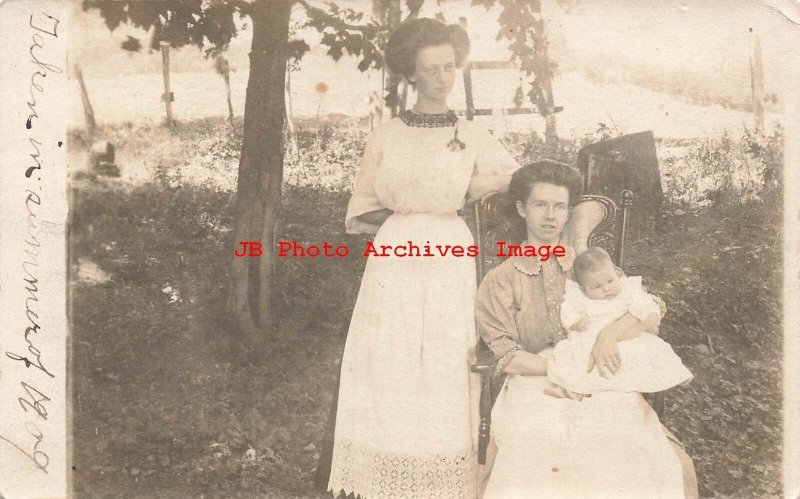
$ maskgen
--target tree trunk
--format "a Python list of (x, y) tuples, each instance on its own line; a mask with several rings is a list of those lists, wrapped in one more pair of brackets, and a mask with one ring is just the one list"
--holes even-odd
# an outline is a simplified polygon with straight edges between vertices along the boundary
[(262, 352), (272, 332), (272, 286), (275, 240), (283, 170), (283, 125), (285, 114), (285, 80), (291, 0), (257, 0), (252, 4), (251, 13), (253, 35), (250, 56), (250, 70), (245, 102), (243, 140), (239, 170), (235, 214), (234, 249), (243, 241), (261, 242), (262, 255), (254, 257), (232, 257), (230, 294), (228, 300), (228, 309), (256, 356)]

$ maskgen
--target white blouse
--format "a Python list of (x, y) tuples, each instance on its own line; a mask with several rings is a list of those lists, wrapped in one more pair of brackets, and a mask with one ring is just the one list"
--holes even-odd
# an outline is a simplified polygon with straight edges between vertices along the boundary
[[(360, 221), (356, 217), (365, 213), (386, 208), (398, 213), (421, 213), (444, 214), (454, 213), (463, 207), (468, 186), (474, 175), (508, 175), (520, 167), (497, 139), (477, 123), (460, 119), (454, 127), (414, 127), (406, 125), (400, 118), (393, 118), (377, 127), (369, 136), (346, 215), (346, 233), (376, 233), (379, 226)], [(449, 145), (457, 133), (458, 139), (465, 145), (463, 149)]]

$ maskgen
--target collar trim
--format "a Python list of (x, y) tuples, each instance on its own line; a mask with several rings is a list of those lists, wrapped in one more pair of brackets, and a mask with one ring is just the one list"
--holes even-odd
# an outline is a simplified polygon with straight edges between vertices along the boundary
[[(531, 276), (535, 276), (540, 274), (542, 269), (542, 261), (537, 257), (533, 258), (529, 257), (514, 256), (510, 258), (515, 269), (524, 274)], [(570, 246), (564, 246), (566, 251), (564, 256), (560, 257), (554, 257), (563, 272), (567, 272), (571, 270), (576, 256), (576, 251)], [(525, 245), (524, 241), (522, 244)]]
[(423, 127), (427, 128), (442, 127), (450, 127), (455, 126), (458, 121), (458, 117), (453, 110), (448, 110), (447, 112), (434, 114), (416, 112), (410, 109), (408, 109), (400, 113), (399, 117), (407, 126), (414, 127)]

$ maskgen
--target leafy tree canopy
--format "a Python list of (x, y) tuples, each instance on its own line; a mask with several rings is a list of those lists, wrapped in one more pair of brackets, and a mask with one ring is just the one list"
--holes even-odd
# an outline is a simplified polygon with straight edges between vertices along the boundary
[[(127, 0), (123, 1), (83, 0), (83, 9), (97, 9), (111, 31), (125, 23), (147, 30), (155, 29), (151, 48), (156, 48), (161, 40), (168, 42), (174, 47), (192, 45), (205, 50), (207, 56), (216, 56), (226, 49), (231, 40), (237, 35), (235, 16), (248, 17), (252, 3), (245, 0), (165, 0), (153, 1)], [(312, 27), (322, 34), (321, 44), (328, 47), (328, 54), (337, 61), (346, 53), (360, 58), (358, 69), (383, 68), (382, 49), (385, 45), (389, 27), (377, 19), (350, 8), (343, 8), (334, 2), (327, 2), (323, 8), (313, 6), (306, 0), (294, 0), (304, 10), (306, 19), (300, 27)], [(540, 15), (541, 7), (539, 0), (472, 0), (472, 5), (488, 9), (498, 4), (502, 8), (498, 21), (500, 25), (496, 40), (510, 40), (509, 48), (524, 70), (537, 75), (551, 76), (551, 65), (541, 55), (540, 45), (543, 41), (543, 22)], [(305, 41), (295, 39), (290, 42), (290, 57), (299, 60), (310, 48)], [(125, 50), (141, 50), (142, 44), (130, 36), (123, 44)], [(419, 10), (425, 0), (405, 0), (406, 8), (413, 13)], [(380, 0), (386, 5), (394, 0)]]

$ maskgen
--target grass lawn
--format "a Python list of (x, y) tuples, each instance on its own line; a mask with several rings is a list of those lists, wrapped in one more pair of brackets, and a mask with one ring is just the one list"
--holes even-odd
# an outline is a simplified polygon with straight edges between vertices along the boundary
[[(363, 239), (342, 233), (347, 193), (309, 186), (291, 186), (285, 190), (280, 238), (305, 243), (347, 243), (353, 251), (347, 259), (282, 259), (277, 262), (276, 305), (278, 324), (271, 346), (255, 364), (241, 361), (246, 347), (226, 330), (223, 312), (230, 254), (233, 250), (231, 227), (233, 193), (210, 185), (152, 180), (135, 186), (121, 181), (83, 179), (73, 181), (71, 260), (73, 271), (71, 288), (74, 397), (74, 482), (76, 497), (317, 497), (312, 484), (351, 312), (365, 262), (360, 256)], [(669, 218), (660, 237), (638, 240), (629, 247), (628, 274), (645, 276), (645, 283), (668, 304), (662, 332), (697, 378), (690, 385), (671, 391), (666, 407), (666, 423), (685, 444), (696, 465), (703, 497), (773, 497), (781, 493), (781, 214), (776, 200), (707, 208)], [(111, 274), (107, 282), (86, 283), (87, 261)]]

